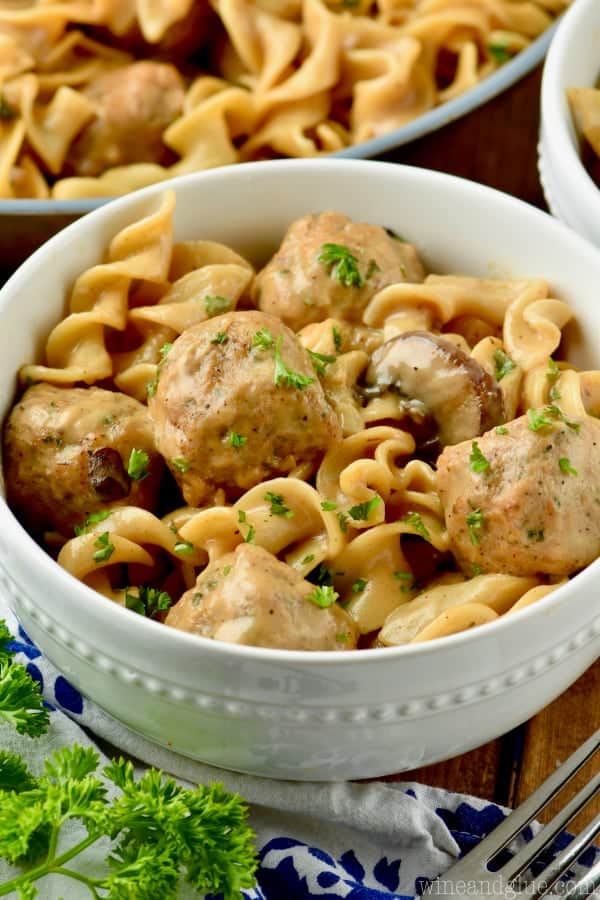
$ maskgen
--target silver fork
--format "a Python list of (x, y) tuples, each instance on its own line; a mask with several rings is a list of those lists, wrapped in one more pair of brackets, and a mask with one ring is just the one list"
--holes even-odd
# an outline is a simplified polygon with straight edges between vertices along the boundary
[[(600, 813), (596, 816), (572, 842), (549, 863), (542, 872), (526, 884), (518, 880), (569, 823), (600, 790), (600, 760), (597, 760), (596, 772), (582, 789), (527, 843), (502, 866), (492, 871), (487, 864), (506, 848), (588, 761), (592, 759), (600, 748), (600, 730), (598, 730), (523, 803), (462, 859), (430, 885), (427, 894), (435, 896), (443, 895), (468, 896), (477, 900), (483, 897), (536, 900), (548, 894), (600, 833)], [(591, 895), (600, 884), (600, 858), (587, 872), (561, 885), (560, 895), (563, 900), (582, 899)]]

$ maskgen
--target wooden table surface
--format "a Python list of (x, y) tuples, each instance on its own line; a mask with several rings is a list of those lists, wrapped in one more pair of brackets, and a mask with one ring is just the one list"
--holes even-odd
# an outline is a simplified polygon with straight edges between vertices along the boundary
[[(399, 775), (398, 779), (412, 779), (458, 791), (473, 794), (510, 806), (516, 805), (528, 796), (539, 783), (587, 737), (600, 726), (600, 659), (574, 686), (535, 717), (511, 733), (476, 750), (446, 762)], [(510, 90), (466, 117), (406, 147), (394, 151), (381, 158), (391, 161), (430, 168), (464, 177), (504, 191), (545, 209), (546, 205), (537, 172), (537, 149), (541, 68)], [(587, 768), (581, 775), (580, 782), (589, 774)], [(600, 798), (594, 806), (600, 812)]]

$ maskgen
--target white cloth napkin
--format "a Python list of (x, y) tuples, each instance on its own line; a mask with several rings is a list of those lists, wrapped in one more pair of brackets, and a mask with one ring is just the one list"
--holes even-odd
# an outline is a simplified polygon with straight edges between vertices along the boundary
[[(21, 754), (36, 774), (42, 769), (44, 759), (58, 747), (77, 743), (98, 748), (92, 737), (108, 742), (143, 765), (158, 767), (188, 785), (219, 781), (228, 789), (239, 793), (250, 804), (251, 818), (261, 856), (257, 887), (243, 894), (249, 900), (303, 900), (307, 898), (363, 900), (419, 895), (425, 886), (497, 824), (505, 812), (489, 802), (413, 783), (303, 783), (283, 782), (229, 772), (198, 763), (157, 746), (135, 734), (76, 692), (30, 641), (0, 597), (0, 613), (15, 636), (16, 659), (28, 666), (31, 675), (41, 682), (46, 700), (53, 706), (48, 734), (36, 739), (19, 736), (7, 726), (0, 726), (0, 747)], [(77, 900), (90, 897), (85, 885), (55, 876), (45, 880), (39, 894), (45, 900)], [(106, 844), (92, 847), (78, 865), (94, 867), (106, 856)], [(0, 881), (5, 880), (7, 870), (0, 862)], [(183, 890), (181, 897), (193, 896)]]

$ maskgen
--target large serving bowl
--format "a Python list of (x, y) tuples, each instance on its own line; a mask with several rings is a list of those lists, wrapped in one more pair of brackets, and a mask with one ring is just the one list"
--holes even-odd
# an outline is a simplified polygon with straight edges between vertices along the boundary
[(575, 230), (600, 246), (600, 191), (586, 170), (581, 160), (581, 146), (567, 98), (567, 89), (573, 87), (594, 87), (600, 76), (600, 3), (596, 0), (578, 0), (563, 17), (551, 45), (544, 68), (541, 101), (541, 127), (539, 149), (539, 169), (546, 199), (552, 212)]
[[(358, 652), (289, 652), (214, 643), (145, 619), (112, 603), (75, 580), (34, 543), (2, 500), (0, 504), (0, 560), (3, 586), (21, 623), (54, 664), (89, 697), (133, 729), (166, 746), (214, 765), (275, 777), (297, 779), (349, 779), (399, 771), (458, 754), (499, 735), (532, 715), (568, 687), (600, 654), (600, 560), (536, 604), (492, 624), (426, 644)], [(171, 182), (177, 196), (175, 239), (206, 238), (229, 243), (258, 262), (274, 249), (290, 221), (306, 213), (334, 209), (357, 219), (393, 227), (417, 245), (434, 271), (483, 275), (547, 277), (557, 295), (573, 304), (579, 325), (571, 334), (566, 356), (579, 366), (600, 366), (599, 253), (555, 220), (520, 202), (478, 185), (427, 171), (370, 162), (317, 160), (259, 163), (190, 176)], [(158, 185), (111, 203), (64, 230), (32, 256), (0, 292), (1, 411), (5, 414), (13, 401), (17, 367), (36, 356), (45, 335), (63, 314), (67, 290), (82, 270), (99, 262), (113, 234), (154, 209), (164, 186)]]

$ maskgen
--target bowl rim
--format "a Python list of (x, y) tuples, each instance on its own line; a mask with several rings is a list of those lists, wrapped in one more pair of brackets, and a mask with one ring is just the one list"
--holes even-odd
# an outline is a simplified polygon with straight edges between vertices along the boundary
[[(422, 643), (360, 650), (306, 651), (256, 647), (216, 641), (166, 626), (111, 602), (64, 570), (26, 531), (8, 505), (4, 497), (0, 495), (0, 531), (6, 544), (6, 557), (16, 556), (24, 566), (26, 557), (39, 568), (39, 584), (53, 585), (67, 597), (73, 598), (77, 592), (111, 628), (136, 622), (136, 628), (131, 630), (135, 642), (162, 635), (163, 653), (180, 646), (219, 655), (222, 659), (231, 656), (266, 663), (289, 663), (302, 666), (318, 664), (330, 667), (355, 665), (358, 658), (363, 660), (362, 666), (405, 657), (437, 655), (445, 649), (451, 651), (495, 636), (528, 620), (549, 613), (574, 592), (576, 583), (585, 592), (588, 582), (600, 573), (600, 557), (555, 591), (529, 606), (484, 625)], [(60, 255), (54, 251), (75, 232), (94, 231), (96, 222), (108, 221), (131, 206), (137, 206), (143, 201), (156, 199), (166, 190), (173, 189), (183, 194), (189, 183), (223, 179), (238, 179), (285, 176), (293, 169), (309, 178), (316, 172), (335, 174), (341, 168), (353, 179), (384, 171), (387, 177), (420, 181), (424, 191), (436, 192), (436, 185), (448, 185), (452, 191), (488, 198), (500, 215), (507, 215), (516, 210), (530, 221), (530, 227), (539, 227), (556, 233), (566, 251), (586, 258), (600, 269), (600, 253), (590, 242), (550, 215), (517, 198), (476, 182), (435, 171), (380, 161), (321, 158), (300, 160), (292, 159), (248, 163), (239, 167), (214, 169), (182, 175), (175, 179), (157, 183), (104, 204), (89, 215), (69, 225), (36, 250), (16, 271), (0, 290), (0, 318), (6, 303), (14, 303), (22, 284), (26, 284), (46, 260)], [(12, 566), (2, 562), (10, 578), (20, 587), (21, 577), (12, 574)]]
[(551, 158), (559, 161), (563, 169), (563, 177), (559, 180), (575, 179), (575, 185), (569, 185), (569, 193), (576, 193), (580, 202), (584, 197), (594, 209), (594, 214), (600, 216), (600, 191), (583, 164), (576, 138), (575, 128), (562, 77), (564, 61), (577, 45), (577, 34), (588, 27), (588, 19), (596, 19), (598, 29), (600, 25), (598, 0), (578, 0), (566, 12), (560, 20), (545, 61), (541, 89), (541, 117), (543, 134), (547, 136), (544, 140), (548, 145), (548, 153)]
[[(377, 156), (403, 146), (442, 128), (485, 104), (518, 82), (544, 59), (563, 16), (564, 12), (527, 47), (491, 74), (460, 95), (429, 110), (408, 123), (385, 134), (325, 155), (326, 158), (364, 159)], [(17, 199), (0, 199), (0, 215), (80, 215), (94, 210), (116, 198), (108, 196), (67, 200), (23, 198)], [(237, 163), (233, 165), (247, 165), (247, 163)]]

